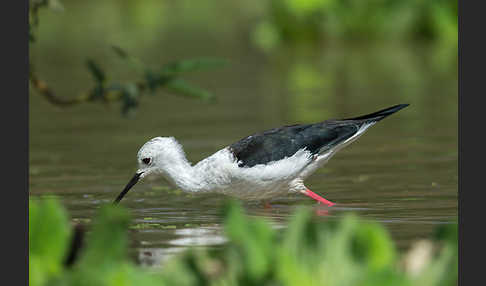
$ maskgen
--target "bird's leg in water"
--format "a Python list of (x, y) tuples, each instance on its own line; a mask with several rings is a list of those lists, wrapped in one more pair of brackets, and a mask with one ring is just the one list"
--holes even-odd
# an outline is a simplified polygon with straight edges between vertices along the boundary
[(335, 205), (335, 203), (329, 201), (320, 196), (308, 189), (301, 191), (301, 193), (312, 198), (312, 199), (316, 200), (321, 203), (323, 203), (330, 207), (331, 206)]
[(272, 207), (270, 203), (271, 202), (265, 201), (263, 203), (264, 209), (272, 209)]

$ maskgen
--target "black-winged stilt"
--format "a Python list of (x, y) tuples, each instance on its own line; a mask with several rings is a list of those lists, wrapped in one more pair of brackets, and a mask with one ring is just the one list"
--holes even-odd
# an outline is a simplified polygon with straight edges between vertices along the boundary
[(352, 118), (337, 120), (327, 120), (323, 122), (312, 124), (299, 124), (277, 128), (254, 134), (220, 150), (212, 155), (202, 160), (193, 166), (187, 159), (181, 145), (172, 137), (156, 137), (145, 143), (138, 152), (137, 157), (139, 169), (113, 203), (118, 203), (130, 189), (134, 185), (143, 178), (154, 175), (161, 175), (174, 185), (186, 192), (192, 193), (213, 192), (234, 196), (246, 200), (267, 200), (281, 194), (299, 192), (329, 206), (334, 204), (311, 191), (304, 184), (304, 180), (330, 159), (337, 151), (354, 141), (370, 127), (382, 119), (408, 106), (408, 104), (400, 104), (366, 115)]

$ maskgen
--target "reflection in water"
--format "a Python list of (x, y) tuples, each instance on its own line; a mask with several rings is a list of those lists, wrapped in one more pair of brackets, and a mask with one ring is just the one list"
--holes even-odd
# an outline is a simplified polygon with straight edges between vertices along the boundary
[(210, 227), (200, 227), (176, 229), (174, 233), (176, 237), (167, 241), (167, 245), (162, 248), (141, 248), (137, 249), (138, 253), (138, 260), (142, 265), (159, 267), (169, 258), (189, 247), (191, 248), (200, 246), (215, 247), (213, 246), (223, 245), (227, 240), (224, 236), (220, 227), (216, 226)]
[(186, 249), (182, 247), (173, 248), (175, 247), (168, 247), (166, 248), (141, 248), (137, 249), (138, 253), (137, 257), (138, 261), (142, 266), (153, 267), (159, 267), (163, 265), (168, 259), (174, 255), (176, 255)]
[(182, 246), (210, 246), (215, 245), (222, 244), (227, 241), (220, 232), (220, 228), (215, 227), (211, 228), (189, 228), (177, 230), (176, 229), (175, 234), (182, 237), (169, 241), (169, 244), (173, 245)]

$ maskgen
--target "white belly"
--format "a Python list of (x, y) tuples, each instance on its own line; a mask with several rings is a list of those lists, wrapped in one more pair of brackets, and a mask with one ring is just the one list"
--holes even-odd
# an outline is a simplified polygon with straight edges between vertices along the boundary
[[(307, 166), (312, 162), (312, 158), (309, 152), (304, 150), (299, 151), (291, 157), (266, 164), (257, 165), (252, 167), (239, 167), (232, 157), (227, 154), (223, 149), (221, 153), (217, 155), (218, 157), (227, 156), (227, 160), (217, 159), (218, 165), (212, 168), (214, 176), (212, 178), (215, 180), (209, 185), (212, 185), (212, 191), (239, 198), (245, 200), (265, 200), (276, 196), (283, 195), (297, 191), (289, 187), (289, 184), (298, 177)], [(227, 162), (222, 164), (223, 160)]]
[(199, 171), (204, 173), (204, 187), (199, 190), (201, 192), (215, 192), (235, 197), (244, 200), (265, 200), (270, 198), (300, 191), (304, 188), (303, 179), (309, 176), (313, 173), (329, 159), (332, 153), (325, 154), (321, 154), (316, 157), (306, 150), (300, 150), (290, 157), (267, 164), (256, 165), (251, 167), (239, 167), (231, 153), (226, 148), (221, 150), (204, 160), (200, 162), (195, 166)]
[(289, 180), (283, 180), (281, 181), (276, 181), (269, 183), (264, 183), (246, 182), (242, 181), (233, 183), (230, 187), (218, 189), (215, 191), (217, 192), (244, 200), (265, 200), (274, 197), (287, 194), (292, 191), (289, 188)]

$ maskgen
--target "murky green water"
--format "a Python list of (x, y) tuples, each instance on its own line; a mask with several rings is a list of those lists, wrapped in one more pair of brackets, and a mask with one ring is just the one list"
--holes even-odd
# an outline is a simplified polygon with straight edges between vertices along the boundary
[[(134, 119), (121, 118), (117, 104), (108, 109), (95, 103), (64, 110), (49, 104), (34, 91), (30, 96), (30, 195), (54, 194), (59, 196), (74, 219), (90, 218), (102, 204), (111, 203), (136, 170), (135, 154), (144, 142), (155, 136), (173, 136), (181, 142), (190, 161), (196, 162), (241, 138), (258, 131), (287, 124), (310, 122), (365, 114), (397, 103), (411, 103), (409, 107), (377, 124), (358, 140), (338, 153), (322, 168), (306, 181), (306, 186), (339, 205), (331, 208), (319, 207), (311, 199), (299, 195), (274, 199), (272, 209), (267, 210), (258, 205), (246, 205), (250, 214), (269, 218), (278, 227), (284, 227), (293, 209), (302, 205), (315, 208), (324, 220), (331, 220), (352, 212), (373, 220), (384, 222), (401, 248), (405, 248), (414, 240), (429, 236), (436, 225), (453, 221), (457, 216), (458, 169), (457, 134), (457, 76), (455, 60), (440, 50), (431, 47), (378, 44), (372, 46), (354, 45), (335, 46), (306, 50), (292, 49), (265, 55), (255, 50), (240, 38), (226, 42), (213, 38), (209, 40), (198, 34), (192, 38), (178, 33), (166, 31), (157, 42), (132, 44), (130, 52), (155, 65), (171, 59), (204, 56), (218, 56), (230, 59), (231, 65), (219, 70), (190, 75), (188, 79), (214, 92), (219, 100), (212, 104), (159, 92), (155, 97), (145, 97)], [(222, 244), (220, 208), (226, 198), (218, 195), (189, 196), (171, 188), (161, 179), (140, 183), (124, 199), (121, 204), (131, 210), (134, 228), (143, 223), (152, 223), (152, 227), (133, 229), (134, 249), (143, 264), (158, 265), (172, 254), (191, 246), (216, 246)], [(70, 50), (54, 49), (51, 39), (32, 48), (34, 62), (43, 76), (61, 93), (66, 96), (87, 89), (91, 84), (90, 75), (84, 70), (82, 57), (96, 57), (116, 77), (130, 78), (134, 75), (110, 53), (108, 44), (85, 43)], [(73, 36), (58, 30), (58, 42)]]

